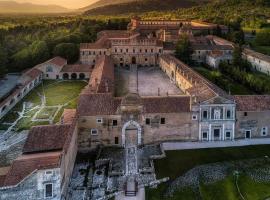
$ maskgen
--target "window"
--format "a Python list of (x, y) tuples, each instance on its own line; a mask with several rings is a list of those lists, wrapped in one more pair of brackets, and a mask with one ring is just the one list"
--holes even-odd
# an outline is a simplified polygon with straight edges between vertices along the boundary
[(146, 57), (145, 59), (146, 63), (148, 60)]
[(49, 76), (47, 73), (46, 75), (47, 79)]
[(165, 118), (161, 118), (160, 120), (160, 124), (165, 124), (166, 123)]
[(53, 197), (53, 185), (51, 184), (45, 184), (45, 198), (48, 198)]
[(45, 173), (46, 175), (50, 175), (54, 172), (50, 170), (48, 171), (46, 171)]
[(203, 140), (207, 140), (208, 138), (208, 132), (204, 131), (202, 134), (202, 138)]
[(247, 116), (248, 115), (247, 112), (244, 112), (244, 116)]
[(268, 127), (263, 127), (261, 130), (261, 134), (262, 136), (266, 136), (268, 133)]
[(192, 115), (192, 120), (197, 120), (197, 115)]
[(146, 118), (146, 122), (145, 120), (146, 125), (150, 125), (150, 118)]
[(225, 136), (226, 136), (226, 140), (231, 139), (231, 132), (230, 131), (226, 131)]
[(98, 135), (98, 130), (96, 129), (91, 129), (91, 135)]
[(113, 120), (113, 126), (117, 126), (118, 125), (118, 121), (117, 120)]
[(227, 114), (226, 112), (227, 116), (227, 119), (230, 119), (231, 117), (231, 110), (227, 110)]
[(215, 109), (214, 112), (214, 119), (218, 119), (217, 120), (221, 118), (221, 113), (219, 109)]
[(203, 119), (207, 119), (208, 117), (208, 112), (207, 111), (203, 111)]
[(103, 119), (101, 118), (97, 118), (96, 122), (100, 124), (103, 123)]
[(53, 72), (53, 70), (52, 66), (47, 66), (46, 68), (46, 72)]

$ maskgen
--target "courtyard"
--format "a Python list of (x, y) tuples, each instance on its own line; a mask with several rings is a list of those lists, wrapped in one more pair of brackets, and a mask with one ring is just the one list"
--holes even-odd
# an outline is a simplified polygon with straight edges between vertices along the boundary
[(43, 83), (36, 87), (15, 106), (4, 118), (0, 120), (0, 167), (8, 165), (20, 154), (24, 143), (27, 137), (28, 131), (32, 126), (53, 124), (58, 123), (63, 112), (66, 107), (71, 109), (76, 108), (77, 104), (77, 100), (80, 93), (83, 88), (87, 85), (87, 81), (43, 81)]
[(146, 200), (153, 200), (163, 199), (174, 200), (188, 200), (201, 199), (235, 200), (246, 199), (255, 200), (268, 199), (270, 195), (269, 189), (270, 185), (270, 174), (269, 145), (262, 145), (258, 146), (237, 147), (229, 148), (220, 148), (206, 149), (188, 150), (166, 151), (166, 158), (159, 160), (155, 160), (155, 170), (158, 178), (165, 177), (169, 177), (170, 181), (164, 183), (153, 189), (147, 188), (146, 193)]
[(160, 96), (175, 95), (179, 95), (184, 94), (175, 84), (171, 82), (168, 76), (158, 67), (141, 67), (137, 68), (136, 66), (131, 66), (131, 69), (129, 70), (125, 68), (117, 68), (115, 72), (116, 82), (116, 87), (115, 96), (123, 96), (130, 92), (138, 92), (140, 96)]

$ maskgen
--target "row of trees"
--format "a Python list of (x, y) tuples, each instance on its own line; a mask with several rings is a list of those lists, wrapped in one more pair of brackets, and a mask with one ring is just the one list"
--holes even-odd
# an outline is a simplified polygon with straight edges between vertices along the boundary
[(219, 67), (219, 70), (224, 74), (225, 74), (231, 78), (235, 81), (244, 85), (257, 93), (263, 94), (264, 93), (269, 93), (270, 89), (269, 78), (263, 78), (263, 76), (258, 76), (256, 73), (252, 72), (252, 68), (251, 64), (247, 61), (242, 59), (241, 54), (242, 56), (242, 52), (240, 47), (236, 47), (234, 52), (233, 59), (233, 64), (231, 64), (231, 65), (226, 62), (221, 63)]

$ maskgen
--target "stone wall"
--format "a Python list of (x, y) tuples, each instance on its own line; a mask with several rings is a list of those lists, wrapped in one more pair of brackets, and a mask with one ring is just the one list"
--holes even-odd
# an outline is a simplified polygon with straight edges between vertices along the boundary
[[(270, 111), (253, 112), (249, 112), (237, 111), (236, 117), (237, 121), (236, 126), (236, 135), (235, 135), (237, 139), (246, 138), (246, 131), (251, 131), (251, 138), (265, 137), (269, 137), (270, 123), (269, 125), (270, 119)], [(266, 128), (266, 135), (263, 135), (263, 128)]]
[[(41, 200), (46, 199), (44, 193), (45, 195), (45, 184), (48, 183), (52, 183), (53, 185), (53, 197), (48, 199), (53, 200), (59, 200), (61, 199), (60, 188), (60, 170), (61, 169), (57, 168), (56, 169), (44, 170), (35, 171), (35, 172), (31, 174), (15, 187), (0, 188), (0, 199), (3, 200), (35, 200), (39, 199)], [(45, 172), (48, 171), (52, 171), (52, 175), (46, 175)]]

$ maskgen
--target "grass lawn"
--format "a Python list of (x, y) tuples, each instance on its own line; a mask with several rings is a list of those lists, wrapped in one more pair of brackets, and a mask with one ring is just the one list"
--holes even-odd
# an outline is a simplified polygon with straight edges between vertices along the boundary
[(44, 120), (45, 119), (49, 119), (53, 117), (57, 111), (59, 109), (56, 107), (45, 107), (43, 108), (39, 111), (39, 112), (36, 117), (36, 119), (40, 119)]
[[(159, 160), (154, 160), (156, 173), (158, 178), (170, 177), (171, 181), (187, 172), (189, 170), (198, 165), (227, 161), (233, 161), (237, 160), (263, 157), (266, 155), (270, 156), (270, 145), (262, 145), (258, 146), (237, 147), (223, 148), (204, 149), (192, 150), (170, 151), (166, 151), (166, 158)], [(234, 196), (235, 193), (230, 178), (229, 178), (217, 183), (212, 185), (212, 191), (208, 191), (202, 184), (201, 189), (201, 193), (205, 195), (205, 199), (223, 199), (221, 198), (212, 198), (207, 193), (219, 193), (224, 196), (224, 199), (229, 200), (234, 200), (234, 198), (229, 198)], [(146, 188), (147, 200), (159, 200), (164, 199), (163, 195), (169, 183), (164, 183), (159, 185), (157, 189)], [(195, 199), (192, 190), (187, 188), (185, 191), (176, 192), (174, 197), (167, 200), (171, 200), (182, 199), (183, 194), (186, 199)], [(250, 196), (253, 193), (257, 194), (256, 190), (252, 190)], [(248, 195), (247, 190), (243, 189), (246, 195)], [(257, 185), (252, 180), (250, 184)], [(220, 189), (219, 185), (225, 188)], [(264, 184), (258, 184), (260, 185), (264, 186)], [(263, 189), (266, 193), (268, 191)], [(246, 181), (242, 181), (244, 183)], [(268, 187), (269, 193), (270, 191)]]
[[(6, 126), (1, 125), (1, 123), (6, 122), (11, 123), (16, 120), (18, 116), (17, 112), (21, 111), (23, 106), (23, 102), (30, 102), (30, 107), (33, 108), (41, 105), (41, 95), (45, 94), (46, 98), (46, 106), (52, 106), (63, 105), (65, 104), (55, 118), (54, 123), (58, 122), (63, 112), (64, 108), (76, 108), (77, 104), (78, 97), (81, 91), (88, 83), (84, 81), (58, 81), (46, 80), (34, 89), (19, 103), (1, 120), (0, 125), (0, 129), (2, 127), (6, 128)], [(32, 122), (31, 120), (35, 113), (39, 111), (39, 109), (33, 109), (31, 112), (29, 108), (27, 110), (26, 117), (22, 118), (18, 123), (15, 128), (18, 130), (22, 130), (31, 128), (32, 126), (39, 125), (45, 125), (49, 122)], [(48, 117), (48, 113), (55, 114), (57, 108), (46, 108), (46, 110), (42, 111), (41, 110), (37, 117), (43, 119)]]
[(214, 70), (211, 70), (207, 68), (203, 67), (194, 67), (193, 69), (209, 80), (214, 83), (227, 92), (229, 92), (230, 91), (232, 95), (244, 95), (253, 94), (255, 93), (248, 88), (234, 81), (228, 77)]

